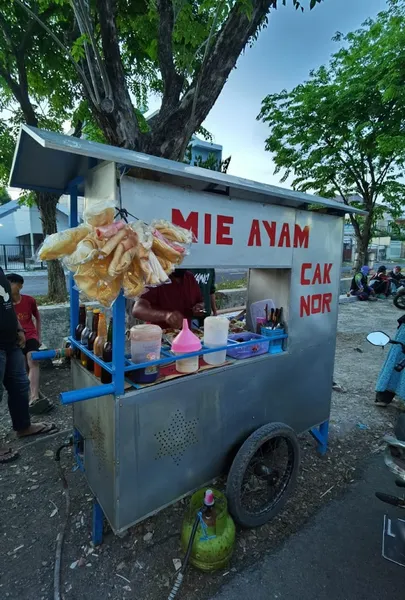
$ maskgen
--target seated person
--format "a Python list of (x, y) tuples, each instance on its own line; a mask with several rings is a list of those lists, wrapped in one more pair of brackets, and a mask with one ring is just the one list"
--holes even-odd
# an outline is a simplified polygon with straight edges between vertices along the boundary
[(161, 285), (155, 288), (151, 288), (136, 301), (133, 307), (132, 313), (134, 317), (143, 321), (158, 325), (163, 329), (171, 328), (176, 329), (181, 329), (184, 318), (188, 319), (190, 326), (192, 318), (201, 318), (204, 314), (204, 306), (203, 299), (200, 288), (193, 274), (189, 271), (182, 269), (176, 269), (170, 277), (171, 283)]
[(394, 294), (401, 285), (401, 281), (405, 278), (404, 277), (401, 271), (401, 266), (395, 266), (392, 271), (391, 271), (387, 274), (391, 281), (391, 290)]
[(370, 271), (369, 267), (365, 265), (361, 268), (360, 272), (356, 273), (352, 280), (351, 284), (350, 293), (353, 296), (357, 296), (360, 301), (374, 300), (374, 291), (368, 284), (368, 275)]
[(390, 281), (387, 275), (387, 270), (385, 266), (381, 265), (378, 269), (376, 274), (373, 279), (370, 283), (370, 286), (374, 291), (377, 297), (383, 298), (387, 298), (390, 294)]

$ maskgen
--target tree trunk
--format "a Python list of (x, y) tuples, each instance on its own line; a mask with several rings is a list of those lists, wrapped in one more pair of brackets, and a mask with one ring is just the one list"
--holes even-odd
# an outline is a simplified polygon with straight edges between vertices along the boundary
[[(44, 236), (52, 234), (57, 232), (56, 209), (60, 197), (51, 194), (43, 193), (37, 193), (36, 197), (36, 201), (40, 214)], [(65, 276), (63, 268), (59, 260), (47, 261), (48, 271), (48, 299), (55, 303), (65, 302), (67, 298), (67, 293)]]
[(369, 259), (369, 254), (368, 250), (371, 238), (372, 223), (372, 219), (369, 212), (364, 221), (363, 227), (356, 233), (357, 245), (357, 260), (355, 266), (357, 271), (359, 269), (364, 265), (368, 265)]

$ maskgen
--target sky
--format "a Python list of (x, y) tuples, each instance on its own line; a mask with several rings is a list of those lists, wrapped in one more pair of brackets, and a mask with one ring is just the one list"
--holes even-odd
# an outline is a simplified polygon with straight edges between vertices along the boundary
[[(255, 46), (247, 49), (241, 57), (204, 125), (214, 135), (214, 142), (223, 145), (223, 158), (232, 155), (229, 173), (258, 181), (279, 185), (280, 175), (273, 175), (274, 167), (269, 153), (263, 149), (268, 128), (265, 124), (255, 121), (260, 109), (262, 99), (268, 94), (291, 89), (307, 78), (310, 70), (328, 62), (330, 56), (339, 46), (330, 40), (337, 31), (344, 33), (357, 29), (366, 18), (373, 17), (386, 8), (386, 0), (325, 0), (311, 11), (295, 11), (292, 6), (292, 0), (288, 0), (286, 5), (271, 13), (268, 28), (262, 32)], [(304, 1), (305, 6), (309, 5), (309, 1)]]

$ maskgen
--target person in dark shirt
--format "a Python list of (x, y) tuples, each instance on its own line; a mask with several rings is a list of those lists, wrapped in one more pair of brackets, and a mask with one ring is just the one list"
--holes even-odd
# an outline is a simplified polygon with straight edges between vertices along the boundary
[(200, 288), (193, 275), (190, 271), (180, 269), (176, 269), (170, 277), (171, 283), (161, 285), (155, 288), (151, 288), (136, 301), (133, 307), (132, 313), (135, 318), (158, 325), (163, 329), (171, 328), (176, 329), (181, 329), (184, 318), (188, 319), (190, 325), (193, 318), (201, 318), (204, 314), (204, 308), (203, 299)]
[(389, 279), (390, 278), (391, 285), (391, 289), (392, 293), (396, 293), (399, 287), (401, 287), (402, 283), (401, 283), (404, 278), (404, 276), (401, 271), (401, 266), (395, 266), (392, 271), (391, 270), (388, 274)]
[[(57, 431), (56, 425), (41, 423), (31, 424), (29, 412), (29, 382), (25, 365), (25, 359), (21, 349), (25, 343), (24, 333), (18, 321), (13, 305), (10, 284), (0, 266), (0, 401), (3, 394), (3, 387), (8, 391), (8, 405), (13, 427), (19, 437), (53, 433)], [(6, 463), (18, 458), (18, 453), (9, 448), (0, 448), (0, 463)]]
[(386, 266), (382, 265), (378, 267), (377, 274), (373, 277), (371, 283), (370, 281), (370, 286), (374, 291), (378, 298), (382, 299), (387, 298), (390, 294), (390, 281), (388, 277), (386, 271), (387, 271)]
[(213, 315), (213, 316), (217, 316), (217, 309), (215, 297), (216, 288), (215, 285), (215, 269), (190, 269), (199, 285), (203, 298), (205, 310), (205, 314), (203, 318), (198, 320), (201, 327), (203, 324), (204, 318)]

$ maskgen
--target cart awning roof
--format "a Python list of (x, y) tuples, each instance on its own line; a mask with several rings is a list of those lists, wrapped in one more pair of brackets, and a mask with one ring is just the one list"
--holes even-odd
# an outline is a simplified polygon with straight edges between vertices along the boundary
[(365, 214), (361, 210), (347, 206), (340, 202), (245, 179), (133, 151), (43, 130), (23, 125), (20, 131), (14, 157), (9, 184), (14, 187), (63, 195), (68, 192), (73, 182), (79, 185), (79, 193), (83, 192), (83, 179), (87, 172), (98, 163), (105, 161), (114, 162), (120, 165), (159, 173), (159, 181), (190, 188), (200, 191), (224, 192), (235, 198), (241, 198), (265, 204), (278, 204), (295, 208), (305, 208), (309, 205), (323, 207), (336, 214), (356, 213)]

